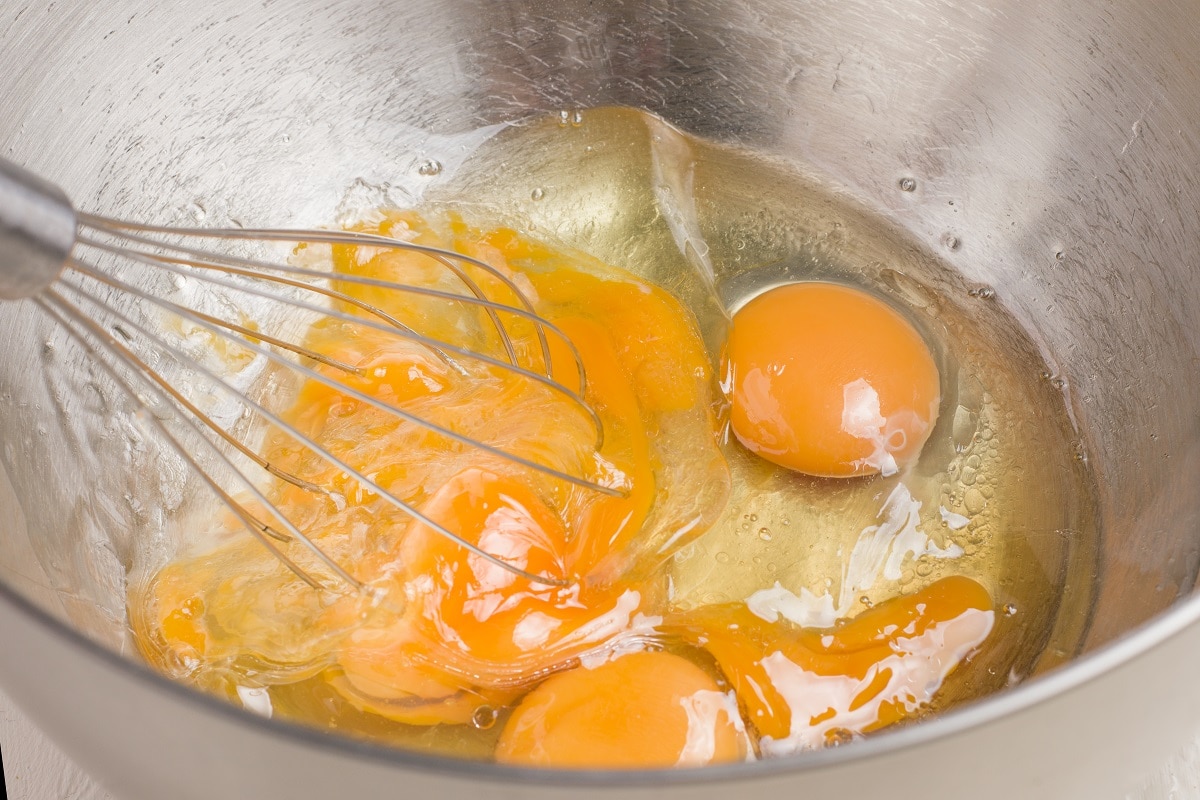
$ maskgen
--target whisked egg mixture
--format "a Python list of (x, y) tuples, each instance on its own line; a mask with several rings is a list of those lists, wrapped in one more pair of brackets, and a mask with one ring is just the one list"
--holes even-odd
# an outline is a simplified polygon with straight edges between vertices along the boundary
[[(612, 109), (589, 112), (580, 126), (541, 121), (497, 135), (417, 212), (382, 207), (354, 215), (353, 228), (462, 252), (498, 268), (571, 341), (586, 369), (584, 395), (604, 426), (601, 445), (592, 418), (563, 392), (485, 363), (463, 361), (458, 371), (424, 347), (348, 323), (326, 321), (307, 332), (310, 345), (358, 368), (353, 387), (466, 435), (619, 490), (610, 496), (570, 484), (399, 420), (315, 381), (295, 386), (286, 419), (386, 490), (491, 554), (563, 585), (529, 581), (480, 558), (408, 516), (278, 432), (267, 431), (263, 454), (272, 464), (335, 490), (325, 497), (283, 482), (267, 486), (268, 497), (373, 594), (315, 592), (221, 514), (192, 549), (131, 583), (130, 621), (145, 658), (169, 675), (261, 713), (409, 747), (509, 763), (561, 767), (672, 767), (780, 756), (840, 744), (1010, 685), (1069, 656), (1084, 632), (1095, 533), (1089, 485), (1062, 400), (1035, 348), (986, 292), (956, 286), (956, 275), (890, 236), (810, 180), (760, 158), (686, 137), (640, 112)], [(492, 324), (479, 309), (416, 296), (398, 298), (335, 279), (348, 273), (462, 292), (447, 269), (422, 255), (333, 247), (334, 287), (375, 304), (426, 335), (499, 354)], [(522, 363), (545, 363), (536, 328), (517, 318), (506, 322)], [(549, 336), (553, 375), (570, 390), (581, 388), (569, 347)], [(317, 576), (329, 571), (294, 544), (288, 554)], [(507, 302), (506, 287), (483, 272), (471, 276)]]

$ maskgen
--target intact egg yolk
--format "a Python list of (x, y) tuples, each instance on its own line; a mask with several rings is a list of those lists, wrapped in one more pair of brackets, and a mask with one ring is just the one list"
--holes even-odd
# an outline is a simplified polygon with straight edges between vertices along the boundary
[(663, 652), (634, 652), (591, 669), (582, 667), (556, 675), (543, 682), (520, 702), (504, 728), (494, 756), (501, 763), (564, 768), (645, 768), (704, 765), (736, 760), (741, 755), (743, 736), (736, 702), (704, 670), (681, 656)]
[(745, 447), (773, 463), (814, 476), (845, 477), (878, 473), (892, 475), (918, 455), (936, 419), (940, 396), (938, 370), (926, 342), (898, 311), (869, 294), (837, 283), (807, 282), (780, 286), (752, 299), (734, 315), (724, 355), (724, 387), (731, 402), (731, 429)]

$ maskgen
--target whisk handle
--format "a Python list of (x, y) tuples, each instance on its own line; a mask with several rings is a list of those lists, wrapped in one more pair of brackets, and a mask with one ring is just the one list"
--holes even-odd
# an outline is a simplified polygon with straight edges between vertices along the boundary
[(76, 239), (76, 214), (67, 196), (62, 190), (18, 166), (0, 157), (0, 299), (15, 299), (34, 296), (53, 282), (62, 271)]

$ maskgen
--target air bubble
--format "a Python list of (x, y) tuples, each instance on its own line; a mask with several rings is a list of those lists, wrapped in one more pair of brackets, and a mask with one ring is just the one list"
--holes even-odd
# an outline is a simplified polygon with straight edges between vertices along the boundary
[(915, 191), (917, 184), (916, 180), (911, 177), (904, 177), (899, 180), (898, 185), (901, 191), (906, 192), (911, 192)]
[(731, 556), (726, 551), (721, 551), (716, 554), (715, 558), (718, 563), (725, 564), (729, 564), (731, 560)]
[(421, 163), (418, 168), (418, 173), (423, 176), (430, 177), (435, 176), (441, 173), (443, 166), (438, 160), (428, 159)]
[(959, 237), (951, 233), (947, 233), (942, 236), (941, 241), (944, 247), (952, 251), (958, 251), (961, 247), (962, 243)]
[(859, 602), (866, 608), (873, 608), (873, 603), (868, 595), (864, 595), (859, 598)]
[(1055, 260), (1060, 262), (1065, 261), (1066, 255), (1063, 250), (1059, 250), (1054, 253)]
[(583, 116), (581, 111), (577, 110), (572, 113), (570, 120), (570, 124), (574, 127), (580, 127), (583, 123)]
[(497, 721), (499, 714), (498, 710), (491, 706), (487, 705), (483, 705), (476, 708), (472, 714), (471, 721), (471, 725), (475, 728), (481, 730), (486, 730), (491, 728)]
[(852, 731), (846, 728), (839, 727), (831, 729), (826, 733), (826, 744), (830, 747), (837, 747), (851, 743), (857, 738), (856, 734)]
[(759, 529), (758, 534), (759, 538), (763, 541), (768, 542), (772, 540), (772, 535), (767, 527), (763, 527)]
[(988, 300), (995, 298), (995, 289), (989, 286), (981, 286), (968, 291), (968, 296), (981, 299)]
[(1017, 612), (1017, 606), (1012, 603), (1007, 603), (1003, 608), (1004, 614), (1009, 617), (1014, 616)]
[(542, 188), (538, 187), (533, 189), (530, 196), (533, 201), (538, 201), (542, 200), (545, 196), (545, 192)]

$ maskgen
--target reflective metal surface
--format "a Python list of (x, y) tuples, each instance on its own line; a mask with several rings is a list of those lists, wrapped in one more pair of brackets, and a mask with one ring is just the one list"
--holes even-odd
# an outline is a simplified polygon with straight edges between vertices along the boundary
[[(724, 797), (730, 792), (854, 791), (895, 796), (1111, 796), (1200, 724), (1200, 691), (1187, 668), (1200, 652), (1192, 590), (1200, 557), (1200, 400), (1200, 275), (1193, 266), (1200, 249), (1200, 3), (862, 1), (763, 2), (262, 2), (207, 3), (8, 3), (0, 31), (0, 143), (3, 155), (59, 183), (83, 208), (160, 222), (298, 225), (326, 223), (348, 186), (361, 179), (409, 201), (454, 174), (470, 131), (527, 117), (615, 104), (646, 108), (685, 130), (809, 167), (921, 247), (939, 255), (1023, 322), (1063, 386), (1079, 435), (1079, 451), (1097, 474), (1104, 539), (1088, 654), (1060, 671), (933, 723), (810, 759), (716, 770), (712, 776), (538, 777), (480, 767), (464, 770), (285, 730), (192, 696), (103, 653), (123, 649), (123, 573), (135, 541), (155, 543), (164, 513), (173, 510), (172, 462), (142, 439), (96, 376), (31, 307), (6, 305), (0, 313), (0, 466), (0, 637), (0, 682), (79, 760), (126, 797), (311, 797), (405, 789), (442, 796), (556, 796), (564, 781), (588, 785), (588, 795)], [(147, 464), (156, 464), (162, 485), (148, 486), (133, 477)], [(89, 646), (48, 621), (53, 617), (89, 634)]]
[(75, 214), (61, 191), (5, 160), (0, 158), (0, 298), (16, 299), (32, 296), (52, 282), (61, 271), (74, 243), (76, 223)]

